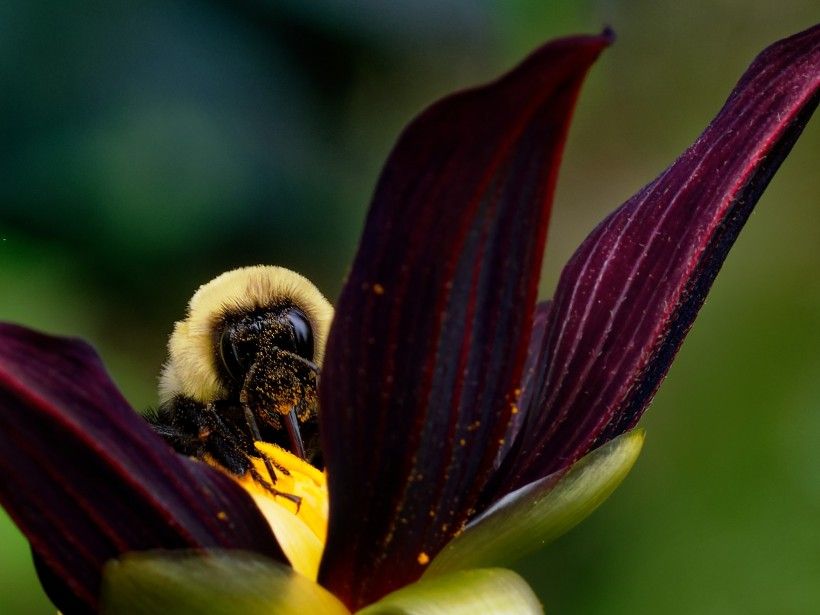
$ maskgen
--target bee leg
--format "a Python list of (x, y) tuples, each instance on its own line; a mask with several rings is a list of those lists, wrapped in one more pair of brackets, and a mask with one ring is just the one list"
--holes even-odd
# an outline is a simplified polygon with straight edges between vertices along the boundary
[(302, 460), (306, 459), (306, 453), (301, 434), (296, 411), (296, 405), (282, 419), (289, 437), (291, 444), (292, 452)]
[[(296, 504), (298, 514), (301, 503), (301, 497), (278, 490), (273, 485), (276, 481), (276, 474), (274, 466), (284, 473), (288, 473), (285, 468), (281, 468), (262, 452), (254, 448), (253, 441), (262, 441), (255, 419), (249, 408), (243, 408), (244, 414), (251, 437), (251, 442), (244, 442), (243, 434), (231, 430), (221, 418), (213, 404), (209, 404), (206, 411), (208, 416), (214, 421), (216, 427), (208, 439), (216, 445), (212, 447), (217, 452), (220, 463), (234, 473), (240, 476), (248, 472), (254, 480), (273, 495), (287, 499)], [(253, 465), (250, 458), (251, 454), (263, 459), (271, 481), (269, 482)], [(248, 453), (248, 447), (253, 451)]]
[[(254, 480), (275, 496), (283, 497), (295, 503), (297, 508), (296, 512), (298, 513), (301, 505), (302, 498), (293, 494), (287, 493), (274, 488), (251, 464), (249, 469)], [(280, 472), (285, 475), (290, 475), (290, 471), (276, 462), (263, 452), (257, 449), (256, 454), (263, 459), (269, 475), (273, 480), (275, 485), (276, 475), (273, 469), (275, 467)]]
[(222, 466), (234, 474), (240, 476), (246, 473), (251, 465), (249, 454), (252, 444), (243, 433), (224, 419), (216, 403), (210, 403), (203, 408), (199, 415), (198, 430), (199, 438), (203, 444), (203, 450), (200, 458), (207, 452)]
[(254, 481), (260, 485), (274, 496), (284, 498), (292, 502), (296, 505), (296, 512), (298, 513), (300, 509), (302, 498), (294, 494), (284, 492), (275, 488), (251, 465), (249, 471)]
[[(255, 418), (250, 408), (244, 404), (243, 409), (246, 420), (253, 442), (262, 441), (262, 438)], [(272, 481), (275, 485), (276, 479), (276, 473), (274, 470), (272, 461), (267, 455), (261, 454), (267, 470)]]
[(319, 406), (316, 391), (318, 384), (319, 368), (315, 363), (301, 357), (297, 357), (293, 364), (298, 364), (299, 378), (305, 387), (300, 398), (291, 411), (299, 420), (299, 425), (303, 443), (304, 458), (313, 466), (323, 468), (323, 462), (319, 434)]
[(303, 401), (293, 410), (300, 419), (300, 427), (304, 443), (306, 459), (312, 466), (323, 469), (323, 461), (320, 442), (319, 427), (318, 405), (315, 401), (312, 403), (308, 403)]
[[(282, 497), (296, 503), (298, 513), (301, 503), (301, 497), (275, 489), (271, 484), (270, 485), (252, 465), (250, 469), (252, 477), (275, 496)], [(243, 409), (248, 426), (254, 441), (262, 441), (261, 435), (258, 428), (255, 418), (249, 407), (244, 406)], [(274, 463), (270, 457), (262, 452), (257, 450), (256, 452), (263, 460), (271, 480), (275, 485), (276, 479), (276, 473), (274, 470), (274, 464), (284, 473), (288, 473), (286, 469), (281, 467)]]

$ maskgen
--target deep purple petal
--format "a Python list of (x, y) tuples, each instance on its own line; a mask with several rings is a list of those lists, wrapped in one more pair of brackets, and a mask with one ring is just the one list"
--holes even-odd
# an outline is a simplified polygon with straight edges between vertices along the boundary
[(525, 423), (527, 415), (533, 408), (537, 391), (541, 381), (541, 371), (540, 367), (544, 361), (543, 353), (545, 349), (544, 338), (547, 329), (552, 302), (546, 301), (540, 303), (536, 306), (523, 374), (518, 397), (518, 401), (513, 410), (504, 444), (499, 448), (495, 464), (496, 470), (485, 489), (492, 490), (497, 476), (504, 476), (508, 472), (503, 465), (517, 458), (515, 448), (521, 445), (521, 439), (517, 436)]
[(157, 548), (232, 548), (253, 550), (286, 562), (268, 526), (249, 496), (226, 475), (174, 453), (127, 403), (107, 375), (93, 349), (83, 342), (44, 335), (21, 327), (0, 323), (0, 501), (30, 541), (45, 577), (63, 585), (47, 587), (60, 608), (75, 612), (79, 606), (90, 611), (96, 607), (103, 563), (125, 552)]
[(696, 315), (729, 250), (771, 177), (789, 152), (818, 103), (820, 83), (820, 25), (772, 45), (755, 60), (707, 130), (671, 167), (607, 218), (582, 244), (561, 275), (550, 316), (536, 406), (540, 411), (530, 413), (517, 454), (514, 472), (505, 477), (505, 487), (492, 497), (572, 463), (590, 449), (633, 427), (651, 400)]
[(323, 451), (327, 460), (331, 506), (329, 537), (320, 579), (350, 606), (365, 604), (421, 575), (420, 553), (433, 556), (466, 521), (481, 488), (491, 472), (509, 422), (525, 362), (551, 200), (569, 119), (585, 72), (611, 38), (607, 32), (601, 36), (564, 39), (542, 47), (510, 73), (491, 85), (453, 95), (428, 109), (407, 128), (394, 149), (380, 178), (355, 263), (340, 299), (329, 341), (321, 385)]

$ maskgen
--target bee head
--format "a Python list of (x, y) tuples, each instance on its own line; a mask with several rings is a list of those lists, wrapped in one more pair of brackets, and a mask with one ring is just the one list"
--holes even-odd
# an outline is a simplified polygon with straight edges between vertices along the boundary
[(239, 386), (244, 382), (252, 366), (263, 356), (267, 354), (266, 349), (276, 349), (284, 356), (292, 355), (313, 363), (315, 353), (315, 341), (311, 324), (304, 312), (289, 301), (250, 312), (230, 313), (226, 314), (223, 324), (215, 330), (216, 344), (220, 367), (224, 375), (224, 380)]
[(176, 323), (168, 345), (168, 356), (160, 380), (160, 402), (165, 403), (180, 394), (203, 403), (226, 398), (241, 388), (250, 370), (263, 354), (269, 356), (274, 351), (287, 356), (296, 357), (320, 366), (333, 312), (332, 307), (314, 285), (301, 275), (280, 267), (256, 266), (238, 269), (223, 274), (199, 288), (190, 301), (186, 318)]

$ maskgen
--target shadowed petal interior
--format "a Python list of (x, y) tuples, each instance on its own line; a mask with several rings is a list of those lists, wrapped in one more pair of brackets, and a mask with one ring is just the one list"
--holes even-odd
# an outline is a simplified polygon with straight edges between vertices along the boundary
[(14, 325), (0, 325), (0, 502), (30, 541), (49, 594), (63, 612), (95, 611), (102, 567), (106, 561), (125, 552), (156, 548), (191, 548), (214, 547), (252, 550), (285, 562), (267, 523), (246, 492), (227, 476), (202, 464), (175, 454), (148, 426), (117, 391), (92, 348), (83, 342), (40, 334)]
[[(521, 446), (522, 440), (518, 435), (526, 420), (527, 414), (533, 410), (535, 394), (541, 383), (541, 371), (540, 367), (544, 360), (544, 338), (549, 320), (549, 314), (552, 303), (547, 301), (539, 303), (536, 307), (523, 375), (521, 381), (518, 400), (513, 409), (504, 443), (499, 449), (496, 461), (496, 471), (485, 487), (485, 493), (493, 492), (498, 480), (508, 474), (507, 464), (517, 462), (516, 449)], [(481, 513), (490, 503), (485, 504), (479, 501), (476, 512)]]
[(328, 540), (319, 579), (351, 607), (361, 606), (419, 577), (426, 561), (454, 535), (469, 517), (482, 486), (492, 472), (515, 406), (525, 363), (551, 201), (568, 123), (584, 74), (612, 36), (606, 32), (600, 36), (568, 38), (547, 44), (494, 84), (451, 96), (422, 113), (402, 134), (380, 178), (354, 265), (339, 301), (327, 351), (320, 392), (323, 447), (328, 469), (331, 506)]

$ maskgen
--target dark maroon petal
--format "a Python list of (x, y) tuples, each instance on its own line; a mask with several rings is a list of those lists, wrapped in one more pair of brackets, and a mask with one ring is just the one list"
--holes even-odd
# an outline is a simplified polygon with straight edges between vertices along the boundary
[(552, 194), (569, 118), (585, 72), (612, 36), (606, 32), (602, 36), (570, 38), (547, 44), (496, 83), (449, 97), (428, 109), (405, 130), (389, 159), (378, 184), (357, 257), (339, 302), (329, 342), (321, 385), (323, 449), (328, 463), (331, 512), (328, 543), (321, 571), (321, 580), (350, 606), (362, 605), (420, 576), (419, 554), (433, 555), (462, 526), (491, 471), (510, 418), (525, 361)]
[(650, 402), (697, 313), (728, 252), (762, 192), (793, 145), (817, 105), (820, 80), (820, 25), (772, 45), (755, 60), (708, 129), (670, 168), (612, 214), (586, 239), (564, 270), (556, 292), (549, 323), (536, 406), (539, 411), (529, 413), (513, 474), (506, 477), (506, 488), (517, 487), (570, 464), (593, 447), (632, 427)]
[(102, 564), (123, 552), (156, 548), (233, 548), (257, 551), (286, 562), (268, 526), (249, 496), (226, 475), (174, 453), (127, 403), (110, 380), (93, 349), (83, 342), (44, 335), (21, 327), (0, 323), (0, 501), (32, 544), (44, 576), (63, 585), (49, 588), (59, 607), (75, 612), (78, 605), (91, 612), (96, 606)]
[(510, 455), (510, 451), (521, 442), (518, 435), (524, 424), (529, 411), (533, 408), (535, 394), (541, 382), (541, 371), (540, 367), (544, 361), (543, 353), (545, 349), (544, 338), (549, 320), (551, 302), (547, 301), (538, 304), (535, 311), (525, 364), (517, 403), (513, 409), (504, 443), (499, 450), (495, 465), (497, 469), (487, 486), (490, 490), (496, 476), (501, 476), (507, 473), (500, 467), (506, 457), (515, 458), (515, 454)]

